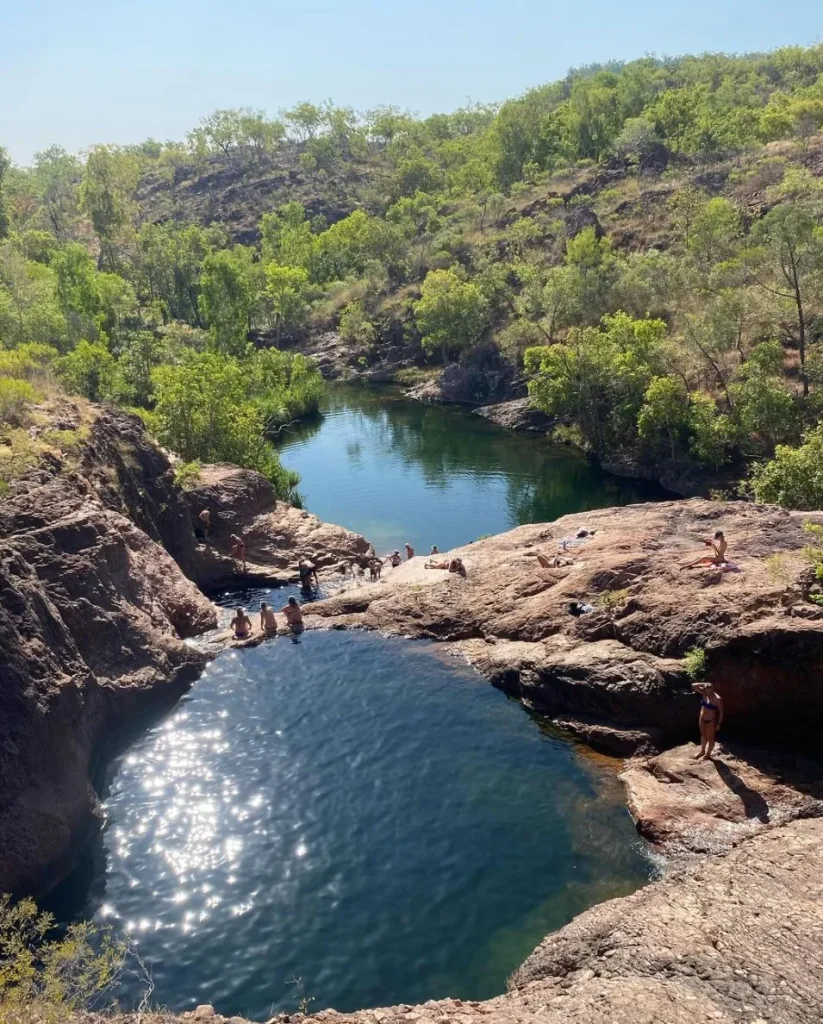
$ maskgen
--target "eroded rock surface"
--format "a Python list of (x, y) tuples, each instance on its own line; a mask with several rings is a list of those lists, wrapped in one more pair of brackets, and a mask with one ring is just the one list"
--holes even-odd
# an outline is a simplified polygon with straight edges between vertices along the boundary
[[(308, 608), (307, 621), (317, 625), (361, 626), (413, 636), (449, 641), (496, 684), (545, 714), (579, 725), (593, 742), (624, 754), (657, 744), (670, 745), (695, 735), (697, 708), (681, 659), (695, 645), (707, 650), (710, 677), (725, 699), (729, 735), (817, 741), (823, 721), (823, 610), (805, 599), (802, 582), (807, 574), (805, 520), (823, 522), (822, 514), (792, 513), (776, 507), (697, 500), (637, 505), (567, 516), (554, 523), (525, 526), (454, 551), (466, 564), (466, 577), (426, 567), (421, 557), (385, 572), (380, 583), (361, 582), (336, 597)], [(679, 570), (679, 564), (707, 552), (704, 540), (724, 529), (735, 572), (712, 567)], [(552, 556), (565, 538), (564, 565), (544, 570), (537, 562), (538, 551)], [(574, 601), (592, 609), (576, 616), (569, 612)]]
[[(353, 565), (364, 566), (373, 552), (372, 546), (360, 535), (336, 525), (324, 523), (310, 513), (277, 501), (270, 483), (258, 473), (227, 464), (216, 464), (202, 467), (198, 484), (186, 493), (191, 519), (195, 523), (200, 512), (207, 507), (211, 514), (209, 545), (199, 545), (194, 577), (201, 586), (211, 589), (233, 581), (248, 582), (258, 579), (282, 583), (298, 580), (298, 561), (306, 557), (316, 565), (319, 573), (342, 576)], [(244, 578), (241, 568), (231, 557), (230, 537), (234, 533), (242, 535), (247, 545), (247, 571)]]
[(669, 750), (657, 756), (628, 763), (621, 777), (626, 787), (629, 808), (641, 834), (664, 854), (712, 853), (723, 852), (749, 836), (796, 819), (823, 816), (823, 781), (820, 764), (792, 754), (719, 744), (711, 760), (695, 760), (700, 746), (690, 744)]
[(99, 806), (88, 778), (93, 757), (115, 732), (159, 699), (171, 699), (198, 672), (204, 658), (181, 639), (211, 627), (217, 619), (213, 608), (160, 543), (165, 540), (185, 564), (195, 551), (186, 506), (175, 489), (167, 462), (133, 417), (62, 404), (62, 429), (81, 428), (89, 433), (80, 455), (71, 458), (56, 450), (50, 461), (30, 473), (0, 505), (0, 879), (0, 891), (40, 892), (68, 868), (86, 836), (99, 822)]

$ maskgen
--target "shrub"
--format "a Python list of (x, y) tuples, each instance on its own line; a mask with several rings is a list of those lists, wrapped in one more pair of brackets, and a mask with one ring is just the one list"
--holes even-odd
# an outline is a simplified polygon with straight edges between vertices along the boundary
[(23, 422), (25, 409), (28, 404), (37, 400), (38, 394), (34, 388), (27, 381), (0, 377), (0, 423), (18, 426)]
[(195, 487), (199, 483), (201, 468), (201, 463), (196, 460), (189, 462), (180, 464), (175, 468), (174, 475), (175, 482), (182, 490), (189, 490)]
[(706, 653), (704, 649), (698, 646), (694, 646), (685, 652), (684, 659), (684, 667), (689, 679), (693, 682), (697, 682), (705, 679), (707, 670)]
[(125, 948), (114, 940), (109, 932), (96, 930), (89, 922), (73, 925), (57, 940), (47, 938), (55, 926), (51, 915), (39, 912), (33, 900), (25, 899), (13, 905), (8, 895), (0, 895), (0, 1021), (4, 1024), (61, 1024), (74, 1013), (93, 1004), (94, 1000), (113, 984), (124, 961)]

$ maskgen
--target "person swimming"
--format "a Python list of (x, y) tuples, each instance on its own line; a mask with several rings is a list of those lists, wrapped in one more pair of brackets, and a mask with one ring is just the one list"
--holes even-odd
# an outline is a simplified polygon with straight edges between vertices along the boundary
[(728, 545), (723, 532), (718, 530), (714, 535), (714, 539), (704, 541), (704, 545), (712, 547), (713, 551), (713, 555), (702, 555), (693, 561), (680, 564), (679, 569), (696, 567), (701, 565), (712, 566), (723, 566), (726, 562), (726, 553)]
[(253, 627), (251, 621), (247, 615), (244, 608), (238, 607), (235, 616), (231, 621), (230, 626), (233, 631), (235, 639), (240, 640), (246, 639), (250, 636)]
[(695, 756), (696, 760), (703, 758), (710, 759), (715, 745), (716, 735), (722, 723), (724, 715), (724, 709), (722, 699), (709, 683), (694, 683), (691, 688), (701, 696), (699, 716), (699, 726), (701, 738), (701, 747), (699, 753)]
[(277, 632), (277, 622), (275, 614), (272, 608), (265, 602), (261, 602), (260, 611), (260, 622), (261, 628), (265, 633), (270, 634)]
[(303, 629), (303, 616), (301, 606), (294, 597), (290, 597), (287, 603), (281, 610), (289, 627), (294, 631)]

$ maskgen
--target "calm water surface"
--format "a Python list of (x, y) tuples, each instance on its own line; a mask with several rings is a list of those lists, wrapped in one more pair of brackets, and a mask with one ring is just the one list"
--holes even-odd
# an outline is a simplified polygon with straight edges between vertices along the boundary
[[(649, 865), (628, 816), (612, 767), (573, 746), (493, 688), (471, 669), (430, 645), (360, 632), (308, 632), (296, 643), (281, 637), (255, 649), (222, 653), (178, 706), (109, 767), (103, 786), (109, 825), (75, 874), (53, 895), (52, 908), (62, 920), (93, 917), (127, 936), (154, 978), (153, 1001), (179, 1011), (210, 1001), (221, 1012), (264, 1020), (274, 1009), (294, 1010), (303, 996), (342, 1010), (443, 997), (484, 998), (503, 991), (506, 978), (545, 934), (601, 899), (632, 891), (648, 877)], [(321, 517), (348, 525), (389, 549), (408, 539), (422, 550), (434, 542), (444, 549), (521, 522), (551, 518), (573, 510), (654, 496), (600, 474), (586, 462), (529, 437), (504, 433), (463, 411), (423, 407), (361, 391), (336, 389), (321, 424), (284, 444), (284, 462), (300, 469), (308, 506)], [(291, 590), (224, 595), (226, 606), (284, 603)], [(144, 983), (127, 973), (117, 995), (125, 1006), (139, 1002)]]
[(549, 445), (544, 439), (499, 428), (468, 410), (452, 406), (428, 406), (364, 387), (332, 386), (321, 421), (300, 427), (280, 444), (282, 461), (302, 475), (300, 487), (308, 508), (323, 520), (338, 523), (365, 535), (381, 553), (410, 542), (419, 553), (427, 553), (433, 543), (442, 551), (524, 523), (550, 521), (562, 515), (587, 509), (658, 499), (665, 496), (658, 486), (613, 478), (572, 450)]

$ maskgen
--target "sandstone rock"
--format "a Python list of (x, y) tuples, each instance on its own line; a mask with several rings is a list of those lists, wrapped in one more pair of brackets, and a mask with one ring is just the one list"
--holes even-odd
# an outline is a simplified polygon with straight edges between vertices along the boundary
[(544, 434), (549, 432), (556, 424), (556, 419), (552, 418), (532, 407), (528, 397), (514, 399), (504, 402), (480, 407), (474, 410), (476, 414), (504, 428), (519, 431), (527, 431)]
[[(81, 424), (78, 407), (76, 425), (88, 430), (88, 440), (76, 465), (59, 460), (42, 465), (17, 483), (13, 494), (0, 503), (0, 826), (0, 891), (40, 892), (70, 868), (77, 851), (100, 820), (99, 805), (89, 783), (90, 761), (124, 724), (160, 701), (172, 701), (202, 668), (203, 656), (180, 639), (215, 625), (216, 613), (159, 542), (165, 532), (170, 546), (176, 525), (184, 530), (175, 543), (182, 560), (195, 548), (185, 507), (175, 490), (168, 463), (133, 417), (108, 412), (83, 414), (90, 422)], [(135, 526), (142, 521), (150, 533)]]
[[(422, 558), (385, 573), (379, 584), (358, 583), (339, 595), (307, 608), (307, 622), (315, 625), (362, 626), (405, 635), (449, 641), (497, 685), (547, 715), (644, 732), (651, 741), (669, 745), (696, 735), (697, 704), (680, 659), (694, 645), (707, 648), (709, 675), (726, 701), (728, 734), (737, 737), (787, 736), (794, 742), (816, 742), (823, 722), (823, 610), (806, 602), (794, 581), (805, 573), (806, 519), (823, 522), (823, 514), (791, 513), (776, 507), (691, 500), (594, 511), (562, 518), (555, 523), (526, 526), (456, 549), (468, 569), (465, 579), (441, 570), (424, 570)], [(678, 564), (703, 552), (703, 539), (723, 528), (739, 572), (705, 568), (679, 571)], [(556, 569), (540, 569), (535, 557), (538, 550), (553, 553), (561, 538), (572, 538), (567, 553), (574, 564)], [(571, 601), (591, 604), (593, 612), (575, 617), (568, 613)], [(780, 579), (765, 564), (771, 554), (781, 555)], [(595, 535), (577, 540), (581, 528)]]
[[(198, 547), (193, 577), (203, 588), (212, 589), (232, 583), (262, 580), (278, 583), (295, 582), (298, 578), (298, 563), (301, 557), (308, 557), (320, 571), (339, 573), (340, 564), (365, 566), (373, 552), (371, 545), (361, 536), (339, 526), (323, 523), (314, 515), (277, 501), (270, 483), (258, 473), (227, 464), (202, 466), (199, 483), (186, 493), (192, 522), (205, 507), (211, 511), (210, 544)], [(243, 576), (242, 570), (230, 556), (230, 536), (234, 533), (242, 535), (247, 545), (247, 574)]]
[(823, 816), (823, 785), (818, 764), (792, 755), (719, 744), (711, 761), (695, 760), (700, 747), (691, 745), (673, 749), (653, 758), (630, 762), (622, 776), (627, 789), (629, 808), (642, 835), (664, 853), (718, 853), (738, 844), (746, 837), (795, 819)]

